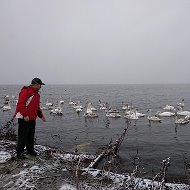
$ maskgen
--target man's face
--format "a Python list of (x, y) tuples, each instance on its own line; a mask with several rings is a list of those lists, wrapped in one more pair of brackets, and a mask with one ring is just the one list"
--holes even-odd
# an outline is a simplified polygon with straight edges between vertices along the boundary
[(41, 87), (41, 84), (34, 84), (33, 86), (36, 91), (39, 91)]

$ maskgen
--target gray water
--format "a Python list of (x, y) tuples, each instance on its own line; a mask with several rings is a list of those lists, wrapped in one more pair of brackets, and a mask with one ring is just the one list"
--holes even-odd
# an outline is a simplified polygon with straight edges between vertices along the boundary
[[(190, 124), (179, 126), (175, 126), (175, 117), (163, 118), (162, 123), (149, 123), (146, 116), (128, 125), (124, 117), (124, 112), (121, 110), (122, 102), (127, 102), (137, 108), (139, 112), (146, 113), (148, 109), (152, 109), (152, 113), (156, 113), (159, 110), (164, 112), (163, 108), (167, 104), (175, 106), (184, 98), (185, 110), (190, 110), (190, 84), (182, 84), (178, 85), (45, 85), (41, 90), (41, 105), (45, 105), (47, 97), (50, 102), (57, 103), (62, 95), (64, 102), (63, 106), (64, 116), (54, 116), (50, 115), (48, 110), (43, 110), (44, 115), (46, 116), (47, 122), (45, 123), (38, 119), (36, 129), (36, 135), (37, 143), (45, 145), (55, 146), (66, 151), (73, 151), (76, 143), (80, 145), (79, 151), (94, 153), (98, 150), (96, 149), (109, 143), (111, 139), (115, 140), (121, 135), (126, 127), (128, 127), (127, 135), (122, 145), (119, 153), (121, 164), (119, 170), (122, 172), (132, 172), (133, 166), (134, 156), (138, 155), (141, 160), (141, 164), (145, 167), (146, 176), (154, 176), (159, 170), (161, 160), (171, 157), (171, 165), (168, 171), (168, 175), (171, 180), (176, 182), (177, 180), (182, 181), (185, 179), (184, 156), (188, 157), (190, 152), (189, 150), (190, 140)], [(91, 102), (98, 110), (96, 113), (100, 116), (96, 119), (84, 119), (83, 113), (77, 114), (69, 103), (70, 97), (75, 101), (80, 100), (83, 107), (87, 102)], [(99, 100), (103, 102), (108, 102), (110, 106), (114, 107), (119, 109), (122, 117), (118, 119), (107, 119), (104, 112), (98, 109)], [(21, 85), (1, 85), (0, 88), (1, 105), (5, 95), (14, 96), (18, 97), (18, 95)], [(11, 118), (15, 110), (14, 104), (11, 111), (4, 112), (0, 108), (0, 122), (3, 123)], [(75, 141), (76, 136), (77, 140)]]

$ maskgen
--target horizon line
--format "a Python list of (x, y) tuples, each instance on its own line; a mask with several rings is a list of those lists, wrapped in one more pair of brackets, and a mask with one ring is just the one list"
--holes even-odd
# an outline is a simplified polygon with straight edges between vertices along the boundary
[[(48, 83), (44, 85), (181, 85), (186, 84), (186, 85), (190, 84), (190, 83), (56, 83), (58, 84), (54, 83)], [(19, 83), (21, 84), (0, 84), (1, 85), (31, 85), (29, 84), (23, 84)]]

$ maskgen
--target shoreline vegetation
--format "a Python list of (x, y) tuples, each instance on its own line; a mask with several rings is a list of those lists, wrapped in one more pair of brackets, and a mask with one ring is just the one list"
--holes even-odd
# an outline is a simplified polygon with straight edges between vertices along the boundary
[(26, 155), (27, 158), (23, 160), (16, 159), (16, 154), (15, 150), (16, 146), (16, 135), (14, 130), (15, 122), (12, 120), (3, 125), (0, 126), (0, 189), (10, 190), (17, 189), (31, 189), (74, 190), (84, 190), (82, 189), (95, 190), (97, 189), (102, 190), (158, 190), (190, 190), (190, 161), (186, 160), (187, 182), (186, 184), (182, 183), (169, 183), (168, 180), (167, 172), (170, 166), (170, 158), (166, 158), (165, 160), (161, 161), (160, 170), (152, 179), (147, 179), (143, 176), (144, 170), (140, 163), (140, 158), (136, 157), (136, 164), (133, 171), (130, 173), (125, 173), (119, 174), (117, 171), (117, 165), (119, 161), (119, 150), (127, 133), (127, 129), (126, 127), (118, 139), (112, 140), (106, 145), (99, 148), (97, 152), (93, 154), (79, 153), (77, 146), (73, 152), (64, 152), (53, 147), (39, 145), (35, 145), (35, 149), (38, 154), (37, 157)]

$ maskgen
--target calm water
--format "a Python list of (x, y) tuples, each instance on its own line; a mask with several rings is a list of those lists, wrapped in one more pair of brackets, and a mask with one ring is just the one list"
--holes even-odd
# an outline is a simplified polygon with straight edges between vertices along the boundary
[[(48, 97), (50, 102), (56, 103), (62, 95), (64, 102), (63, 106), (64, 116), (55, 116), (50, 115), (48, 110), (43, 111), (47, 119), (47, 123), (42, 123), (41, 120), (37, 120), (36, 134), (37, 142), (44, 145), (49, 145), (58, 147), (66, 151), (73, 151), (75, 143), (75, 137), (77, 137), (77, 144), (80, 144), (80, 151), (92, 153), (96, 151), (98, 147), (106, 145), (112, 137), (113, 141), (123, 133), (123, 129), (127, 127), (126, 121), (123, 117), (125, 113), (121, 110), (122, 102), (129, 102), (141, 112), (147, 114), (147, 110), (151, 109), (153, 113), (165, 110), (161, 109), (167, 104), (175, 106), (184, 98), (185, 102), (185, 110), (190, 110), (190, 85), (45, 85), (41, 91), (41, 102), (43, 107)], [(159, 170), (161, 161), (167, 157), (171, 157), (171, 165), (168, 172), (168, 176), (173, 180), (180, 180), (185, 179), (184, 160), (184, 155), (189, 156), (190, 152), (189, 148), (190, 144), (190, 124), (179, 126), (175, 126), (175, 117), (167, 118), (163, 118), (162, 123), (152, 123), (150, 126), (146, 115), (144, 118), (140, 118), (136, 123), (132, 122), (128, 129), (128, 133), (122, 145), (119, 153), (121, 160), (121, 165), (119, 169), (123, 172), (128, 172), (132, 170), (133, 157), (138, 153), (148, 177), (160, 171)], [(83, 113), (77, 114), (69, 103), (70, 96), (75, 101), (80, 100), (83, 107), (89, 100), (98, 110), (97, 113), (99, 117), (96, 119), (84, 119)], [(107, 120), (104, 112), (98, 109), (99, 100), (103, 102), (108, 102), (110, 106), (114, 107), (119, 109), (122, 116), (120, 119), (111, 119)], [(3, 97), (6, 95), (12, 96), (13, 95), (17, 97), (19, 91), (22, 86), (18, 85), (1, 85), (0, 88), (1, 105), (3, 102)], [(12, 106), (12, 111), (3, 112), (0, 108), (0, 120), (2, 124), (11, 117), (16, 107)], [(55, 136), (51, 136), (60, 134), (60, 139)]]

